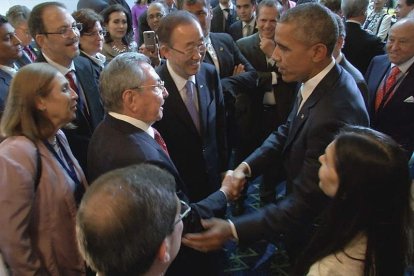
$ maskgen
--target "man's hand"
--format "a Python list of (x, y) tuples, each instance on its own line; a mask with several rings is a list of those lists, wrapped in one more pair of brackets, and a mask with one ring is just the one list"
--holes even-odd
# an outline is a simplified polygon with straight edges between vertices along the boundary
[(266, 38), (261, 38), (260, 44), (260, 48), (266, 56), (268, 58), (270, 58), (272, 55), (275, 48), (275, 44), (274, 40)]
[(200, 233), (192, 233), (184, 235), (182, 239), (182, 243), (187, 246), (199, 251), (206, 252), (222, 248), (225, 242), (233, 237), (231, 227), (229, 222), (225, 220), (214, 218), (206, 220), (201, 220), (202, 225), (206, 230)]
[(153, 66), (157, 66), (161, 63), (160, 62), (159, 48), (157, 44), (154, 50), (155, 51), (151, 51), (145, 47), (145, 44), (142, 44), (139, 48), (139, 53), (141, 53), (145, 55), (150, 58), (151, 62), (151, 63)]
[(240, 171), (234, 171), (228, 170), (230, 171), (227, 171), (225, 176), (222, 182), (222, 185), (220, 189), (222, 191), (226, 194), (228, 200), (233, 201), (237, 199), (240, 195), (240, 194), (243, 189), (246, 182), (246, 177), (244, 173), (239, 170)]
[(235, 66), (233, 72), (233, 76), (235, 76), (241, 73), (244, 73), (245, 72), (244, 67), (244, 65), (243, 64), (239, 64)]

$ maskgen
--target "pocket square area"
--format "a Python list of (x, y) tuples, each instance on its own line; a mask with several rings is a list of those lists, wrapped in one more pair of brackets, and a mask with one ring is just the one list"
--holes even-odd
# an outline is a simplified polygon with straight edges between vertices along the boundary
[(414, 103), (414, 97), (412, 96), (409, 97), (404, 100), (404, 102), (409, 103)]

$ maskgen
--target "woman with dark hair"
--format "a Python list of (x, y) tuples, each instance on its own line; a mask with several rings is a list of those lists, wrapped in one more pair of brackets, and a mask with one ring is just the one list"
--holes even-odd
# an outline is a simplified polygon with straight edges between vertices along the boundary
[(72, 14), (73, 18), (79, 23), (83, 23), (83, 27), (80, 33), (80, 40), (79, 44), (80, 50), (80, 55), (89, 59), (94, 67), (94, 72), (98, 80), (105, 63), (106, 57), (101, 53), (103, 45), (103, 39), (106, 32), (102, 27), (103, 20), (101, 16), (91, 9), (80, 9)]
[(65, 77), (52, 66), (46, 63), (32, 63), (21, 68), (13, 79), (4, 114), (1, 120), (1, 135), (6, 138), (0, 145), (0, 226), (0, 252), (12, 275), (85, 275), (84, 262), (77, 246), (75, 229), (76, 211), (87, 184), (82, 170), (73, 155), (64, 134), (60, 129), (75, 119), (78, 96), (70, 87)]
[(311, 242), (298, 261), (295, 271), (295, 275), (377, 275), (403, 275), (405, 267), (410, 264), (413, 251), (412, 228), (412, 219), (413, 213), (410, 205), (411, 195), (410, 191), (411, 183), (408, 170), (408, 161), (404, 152), (399, 145), (386, 135), (367, 128), (357, 127), (347, 127), (326, 149), (325, 154), (320, 157), (321, 166), (319, 170), (320, 187), (325, 194), (333, 199), (330, 205), (327, 209)]
[(103, 18), (105, 27), (107, 32), (104, 38), (105, 42), (103, 46), (103, 50), (102, 52), (106, 57), (107, 62), (109, 62), (116, 56), (122, 53), (127, 52), (136, 52), (138, 48), (136, 43), (133, 39), (133, 32), (132, 23), (130, 15), (123, 6), (119, 4), (115, 4), (110, 6), (103, 10), (101, 14)]

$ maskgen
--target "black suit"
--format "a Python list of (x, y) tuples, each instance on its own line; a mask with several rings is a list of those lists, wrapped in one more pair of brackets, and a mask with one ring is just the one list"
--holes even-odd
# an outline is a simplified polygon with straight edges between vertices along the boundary
[(298, 104), (296, 103), (286, 123), (273, 132), (261, 146), (245, 160), (249, 164), (254, 177), (260, 174), (271, 165), (276, 165), (280, 174), (284, 176), (286, 183), (287, 197), (277, 203), (270, 204), (259, 211), (233, 220), (241, 243), (265, 239), (272, 241), (284, 240), (288, 250), (293, 257), (302, 249), (307, 240), (313, 221), (327, 205), (328, 199), (319, 188), (318, 170), (320, 166), (318, 159), (343, 125), (350, 124), (369, 126), (368, 116), (363, 99), (352, 77), (343, 68), (335, 64), (334, 66), (316, 87), (297, 115)]
[[(76, 125), (76, 129), (63, 129), (64, 132), (67, 138), (73, 154), (80, 164), (85, 173), (87, 172), (87, 154), (90, 137), (91, 137), (94, 130), (99, 123), (103, 118), (104, 112), (100, 96), (98, 87), (91, 62), (86, 58), (78, 56), (73, 60), (75, 68), (75, 74), (78, 81), (81, 86), (84, 93), (89, 111), (89, 116), (86, 116), (79, 106), (76, 112), (76, 119), (72, 122)], [(46, 59), (41, 54), (35, 62), (46, 62)]]
[(237, 20), (237, 16), (236, 12), (234, 8), (229, 10), (227, 21), (224, 15), (223, 11), (220, 6), (221, 5), (218, 5), (212, 9), (212, 13), (213, 17), (211, 21), (211, 25), (210, 30), (211, 32), (220, 33), (227, 33), (231, 24), (232, 24)]
[(339, 63), (347, 72), (351, 74), (351, 75), (354, 79), (362, 95), (367, 108), (368, 110), (369, 96), (368, 87), (366, 82), (361, 72), (356, 68), (346, 59), (345, 55), (343, 55), (341, 60)]
[(364, 75), (372, 58), (375, 56), (384, 54), (384, 44), (381, 39), (374, 35), (369, 33), (365, 30), (361, 28), (360, 24), (352, 22), (346, 22), (346, 34), (344, 47), (342, 51), (350, 62)]
[(163, 137), (167, 145), (171, 158), (176, 166), (188, 189), (188, 195), (191, 201), (199, 201), (218, 189), (221, 184), (220, 173), (226, 170), (227, 162), (225, 135), (225, 125), (224, 102), (219, 80), (216, 72), (213, 66), (202, 63), (200, 71), (195, 75), (198, 99), (200, 124), (201, 126), (200, 134), (197, 130), (167, 67), (167, 64), (162, 65), (157, 68), (157, 72), (164, 83), (169, 95), (165, 100), (162, 120), (154, 124)]
[[(243, 38), (243, 24), (241, 20), (238, 20), (232, 24), (229, 28), (228, 34), (229, 33), (232, 37), (235, 42), (236, 41), (242, 38)], [(254, 24), (253, 29), (251, 34), (253, 34), (257, 33), (256, 21), (254, 18)]]
[(390, 69), (390, 62), (387, 55), (383, 55), (374, 58), (369, 67), (365, 76), (367, 81), (370, 94), (370, 101), (369, 108), (372, 128), (389, 135), (404, 147), (407, 151), (410, 157), (414, 150), (414, 88), (414, 68), (413, 64), (408, 71), (408, 73), (404, 78), (387, 104), (379, 108), (377, 112), (376, 112), (374, 107), (376, 95), (379, 87), (380, 86), (385, 75), (389, 73)]
[[(107, 114), (103, 121), (96, 129), (91, 139), (88, 155), (88, 168), (92, 180), (109, 171), (135, 164), (146, 163), (152, 163), (170, 172), (175, 177), (177, 194), (181, 199), (188, 200), (184, 192), (188, 190), (172, 161), (163, 150), (151, 136), (142, 130), (124, 121), (119, 120)], [(209, 218), (215, 216), (223, 216), (226, 208), (227, 201), (223, 193), (219, 191), (215, 192), (199, 202), (191, 204), (193, 210), (190, 215), (185, 221), (185, 231), (200, 231), (201, 227), (199, 218)], [(206, 257), (207, 255), (182, 246), (177, 257), (167, 272), (168, 275), (190, 275), (199, 268), (199, 261)]]
[(10, 85), (12, 80), (12, 76), (6, 72), (1, 69), (0, 70), (0, 119), (4, 110), (8, 94)]

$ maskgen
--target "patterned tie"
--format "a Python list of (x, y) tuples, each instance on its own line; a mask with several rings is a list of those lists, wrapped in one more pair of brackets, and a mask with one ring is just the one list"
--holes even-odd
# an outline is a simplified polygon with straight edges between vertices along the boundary
[(36, 56), (28, 46), (24, 46), (26, 47), (23, 47), (23, 49), (28, 56), (31, 61), (31, 62), (35, 62), (36, 58)]
[(385, 85), (380, 86), (377, 92), (377, 93), (375, 101), (375, 109), (377, 112), (379, 108), (384, 100), (383, 106), (385, 106), (391, 98), (395, 92), (395, 87), (394, 87), (397, 81), (397, 77), (400, 72), (401, 72), (399, 68), (395, 65), (391, 70), (391, 71), (385, 82)]
[(251, 34), (251, 28), (250, 24), (246, 24), (244, 28), (245, 30), (244, 38), (245, 37), (250, 36)]
[(69, 83), (69, 86), (75, 91), (78, 96), (78, 109), (86, 116), (88, 116), (88, 111), (85, 106), (84, 104), (84, 100), (82, 96), (81, 94), (80, 96), (80, 92), (74, 80), (74, 75), (73, 77), (74, 72), (73, 70), (71, 71), (69, 71), (65, 76)]
[(200, 130), (200, 121), (198, 111), (197, 111), (194, 99), (194, 95), (193, 82), (191, 81), (187, 81), (185, 86), (186, 90), (186, 96), (184, 101), (188, 111), (189, 112), (193, 122), (196, 127), (199, 132)]
[(302, 84), (298, 92), (296, 101), (297, 101), (297, 113), (298, 115), (301, 108), (301, 106), (303, 99), (302, 92), (303, 88), (303, 84)]
[(154, 132), (154, 139), (168, 156), (169, 156), (169, 153), (165, 142), (161, 135), (157, 129), (153, 128)]

